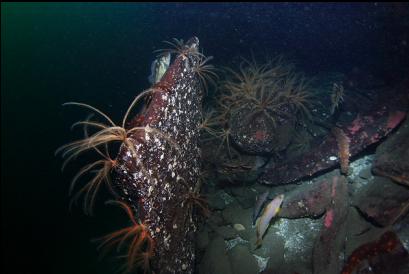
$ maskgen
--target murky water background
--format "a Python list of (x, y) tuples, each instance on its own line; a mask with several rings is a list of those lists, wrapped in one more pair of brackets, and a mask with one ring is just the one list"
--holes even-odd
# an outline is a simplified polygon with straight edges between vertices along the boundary
[[(20, 4), (2, 3), (1, 9), (1, 186), (3, 263), (11, 273), (113, 273), (115, 265), (108, 259), (98, 261), (98, 254), (90, 240), (120, 226), (124, 218), (117, 209), (107, 208), (100, 204), (95, 218), (84, 217), (78, 206), (69, 214), (67, 190), (72, 173), (79, 165), (73, 164), (66, 173), (60, 173), (61, 161), (53, 155), (57, 147), (80, 136), (80, 132), (69, 132), (69, 125), (84, 116), (84, 112), (69, 108), (63, 108), (61, 104), (68, 101), (86, 102), (103, 110), (118, 120), (136, 93), (148, 87), (148, 77), (154, 50), (163, 47), (162, 41), (173, 37), (187, 39), (194, 35), (198, 36), (205, 53), (214, 56), (214, 65), (231, 65), (241, 55), (249, 57), (252, 52), (257, 56), (285, 54), (297, 62), (298, 66), (309, 75), (329, 70), (350, 71), (357, 67), (371, 72), (385, 81), (390, 81), (407, 70), (408, 58), (408, 34), (407, 5), (370, 3), (360, 4), (128, 4)], [(102, 207), (105, 214), (97, 214)]]

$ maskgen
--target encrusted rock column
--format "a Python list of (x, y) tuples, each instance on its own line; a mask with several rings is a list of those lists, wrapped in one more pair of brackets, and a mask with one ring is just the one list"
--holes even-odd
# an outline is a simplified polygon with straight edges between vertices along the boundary
[(191, 53), (198, 50), (199, 40), (195, 36), (185, 44), (186, 54), (179, 54), (162, 79), (152, 87), (152, 94), (149, 103), (143, 112), (133, 119), (132, 127), (138, 126), (147, 128), (147, 130), (134, 130), (130, 135), (137, 157), (132, 157), (132, 151), (123, 144), (117, 158), (119, 164), (116, 170), (118, 174), (115, 185), (119, 189), (124, 200), (135, 209), (137, 218), (148, 227), (151, 236), (155, 243), (155, 252), (151, 264), (152, 270), (156, 273), (193, 273), (195, 257), (194, 243), (194, 233), (196, 229), (195, 219), (192, 215), (192, 203), (189, 203), (189, 194), (193, 193), (199, 177), (200, 167), (200, 151), (198, 144), (201, 113), (202, 94), (197, 76), (194, 72), (194, 68), (199, 59)]

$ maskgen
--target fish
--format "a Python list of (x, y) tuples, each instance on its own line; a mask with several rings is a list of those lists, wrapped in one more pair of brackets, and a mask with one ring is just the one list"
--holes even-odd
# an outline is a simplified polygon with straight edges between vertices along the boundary
[(169, 67), (171, 56), (169, 52), (160, 56), (152, 62), (151, 67), (151, 73), (148, 79), (151, 84), (155, 84), (159, 82)]
[(334, 83), (333, 84), (333, 88), (331, 96), (331, 102), (330, 113), (333, 114), (334, 114), (335, 111), (344, 100), (344, 88), (342, 84)]
[(279, 212), (284, 198), (284, 194), (281, 194), (277, 196), (265, 207), (263, 212), (261, 216), (258, 220), (256, 227), (257, 239), (256, 244), (256, 248), (260, 246), (261, 244), (262, 238), (268, 227), (272, 218), (276, 216)]
[(258, 196), (257, 197), (255, 204), (255, 205), (253, 213), (253, 225), (255, 225), (255, 223), (260, 212), (263, 207), (263, 206), (267, 200), (269, 193), (269, 191), (267, 191), (262, 194)]

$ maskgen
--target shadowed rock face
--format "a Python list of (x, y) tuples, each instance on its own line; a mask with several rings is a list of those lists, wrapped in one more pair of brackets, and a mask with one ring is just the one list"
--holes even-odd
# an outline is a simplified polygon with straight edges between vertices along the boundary
[(378, 175), (387, 177), (399, 183), (409, 186), (409, 119), (406, 120), (396, 133), (388, 139), (377, 148), (376, 157), (373, 168), (372, 169), (374, 173)]
[[(131, 151), (123, 145), (117, 158), (118, 162), (116, 185), (125, 201), (132, 206), (136, 213), (137, 218), (148, 227), (151, 236), (155, 243), (155, 253), (151, 263), (152, 270), (156, 273), (193, 273), (195, 257), (194, 242), (193, 236), (196, 229), (195, 220), (191, 213), (191, 207), (186, 200), (187, 195), (192, 192), (198, 180), (200, 168), (200, 151), (198, 144), (202, 97), (198, 79), (192, 70), (198, 60), (190, 53), (177, 57), (159, 83), (152, 87), (153, 91), (150, 102), (143, 112), (133, 119), (133, 126), (148, 126), (154, 130), (134, 131), (130, 137), (138, 156), (132, 157)], [(194, 36), (185, 45), (193, 50), (198, 50), (199, 40)]]
[(409, 189), (401, 185), (393, 183), (391, 180), (386, 178), (375, 176), (373, 180), (368, 184), (362, 187), (357, 193), (352, 201), (352, 203), (361, 213), (379, 226), (386, 226), (391, 225), (395, 222), (408, 211), (409, 201)]
[[(344, 153), (352, 157), (361, 152), (370, 145), (379, 141), (387, 135), (403, 121), (407, 114), (407, 99), (401, 99), (403, 91), (397, 90), (388, 90), (377, 95), (369, 94), (374, 99), (370, 101), (360, 100), (352, 103), (346, 104), (344, 113), (340, 116), (337, 126), (342, 130), (349, 141), (349, 152), (345, 151)], [(276, 162), (270, 162), (263, 173), (258, 180), (260, 183), (272, 185), (288, 184), (336, 166), (340, 164), (339, 155), (340, 151), (336, 137), (332, 134), (328, 134), (324, 139), (317, 139), (312, 142), (310, 150), (299, 157), (288, 161)], [(356, 106), (360, 107), (355, 111)]]

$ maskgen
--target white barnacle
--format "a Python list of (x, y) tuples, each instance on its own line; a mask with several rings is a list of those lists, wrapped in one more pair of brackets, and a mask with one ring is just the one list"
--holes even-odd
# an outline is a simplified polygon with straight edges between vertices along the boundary
[(163, 160), (164, 158), (164, 154), (162, 153), (160, 157), (160, 160)]
[(173, 229), (177, 229), (177, 224), (175, 224), (177, 223), (173, 224)]
[(171, 237), (170, 233), (168, 236), (164, 238), (164, 243), (167, 249), (169, 249), (169, 241)]
[(175, 176), (175, 172), (172, 171), (172, 175), (171, 173), (173, 179)]
[(150, 196), (153, 190), (153, 186), (149, 186), (148, 191), (148, 196)]
[(330, 155), (329, 160), (333, 161), (337, 160), (337, 157), (335, 156), (331, 156)]

